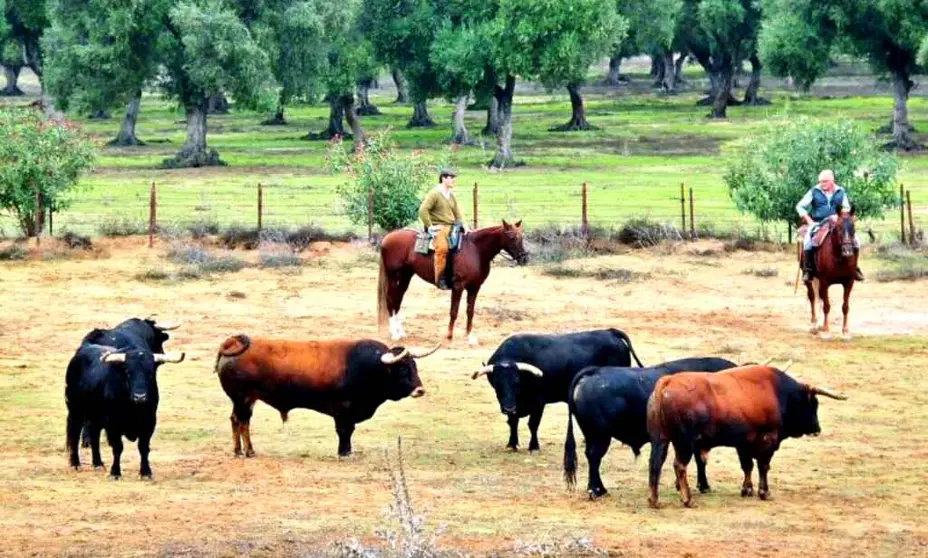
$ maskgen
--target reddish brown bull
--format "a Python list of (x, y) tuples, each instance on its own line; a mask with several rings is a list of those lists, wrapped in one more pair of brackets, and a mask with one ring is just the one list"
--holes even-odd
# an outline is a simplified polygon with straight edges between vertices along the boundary
[(847, 397), (828, 390), (801, 383), (776, 368), (755, 365), (741, 367), (713, 374), (688, 372), (663, 377), (657, 383), (648, 403), (648, 429), (651, 439), (649, 487), (649, 505), (658, 508), (658, 491), (661, 469), (667, 455), (668, 445), (672, 443), (675, 451), (674, 469), (678, 486), (685, 506), (693, 506), (686, 474), (687, 464), (695, 454), (707, 459), (709, 450), (720, 445), (736, 448), (745, 475), (741, 495), (753, 496), (752, 474), (753, 460), (757, 461), (759, 476), (758, 496), (765, 501), (769, 496), (767, 475), (772, 457), (784, 439), (809, 435), (818, 435), (821, 431), (817, 416), (818, 394), (841, 400)]
[(234, 404), (231, 417), (235, 455), (241, 455), (243, 441), (246, 456), (251, 457), (255, 454), (250, 437), (250, 420), (255, 402), (260, 399), (280, 412), (282, 420), (286, 422), (289, 411), (296, 408), (308, 408), (333, 417), (339, 439), (338, 454), (344, 456), (351, 454), (351, 436), (357, 423), (368, 420), (383, 402), (424, 395), (415, 360), (433, 354), (439, 347), (423, 352), (401, 347), (390, 348), (375, 340), (292, 341), (250, 338), (243, 334), (226, 339), (219, 348), (215, 369), (223, 388)]

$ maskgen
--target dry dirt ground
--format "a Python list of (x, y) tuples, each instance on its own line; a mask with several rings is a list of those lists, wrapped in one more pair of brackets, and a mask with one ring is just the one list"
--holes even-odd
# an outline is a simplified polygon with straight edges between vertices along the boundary
[[(634, 283), (548, 277), (536, 266), (517, 268), (498, 261), (478, 301), (478, 349), (466, 346), (462, 325), (454, 342), (419, 364), (427, 396), (386, 404), (354, 433), (355, 456), (338, 461), (332, 420), (310, 411), (293, 411), (286, 434), (275, 411), (259, 402), (251, 428), (258, 457), (245, 460), (232, 457), (228, 401), (212, 371), (216, 346), (228, 335), (238, 333), (296, 338), (375, 337), (376, 258), (366, 246), (314, 246), (298, 271), (248, 269), (200, 280), (169, 283), (138, 280), (136, 273), (164, 266), (164, 244), (149, 251), (141, 238), (111, 241), (93, 258), (0, 263), (0, 553), (6, 555), (307, 555), (351, 537), (376, 545), (378, 530), (397, 528), (384, 514), (391, 497), (390, 467), (384, 455), (402, 434), (411, 500), (442, 548), (480, 555), (509, 555), (531, 543), (554, 546), (575, 536), (588, 537), (596, 547), (625, 555), (828, 555), (911, 556), (928, 554), (928, 376), (928, 290), (925, 283), (859, 283), (852, 299), (853, 341), (823, 341), (807, 333), (807, 301), (793, 292), (794, 264), (785, 253), (726, 253), (683, 246), (566, 262), (567, 267), (624, 268), (651, 274)], [(847, 393), (849, 401), (823, 400), (820, 411), (823, 436), (787, 441), (775, 457), (771, 473), (772, 502), (740, 498), (740, 469), (733, 449), (714, 450), (709, 469), (715, 492), (698, 498), (696, 509), (682, 509), (665, 465), (661, 511), (647, 508), (647, 450), (636, 463), (628, 449), (614, 444), (602, 467), (610, 497), (591, 503), (583, 492), (567, 493), (560, 477), (567, 408), (554, 404), (542, 420), (540, 455), (503, 451), (508, 429), (486, 380), (472, 381), (469, 375), (506, 336), (519, 331), (558, 332), (613, 326), (628, 332), (645, 364), (691, 355), (719, 355), (739, 361), (794, 360), (792, 373)], [(136, 446), (127, 445), (120, 482), (90, 469), (71, 471), (65, 455), (64, 370), (81, 337), (91, 328), (150, 313), (185, 320), (169, 347), (188, 352), (186, 363), (163, 366), (159, 379), (162, 396), (152, 454), (154, 482), (138, 480)], [(406, 329), (415, 345), (431, 345), (446, 325), (447, 295), (416, 281), (406, 302)], [(580, 486), (586, 482), (586, 463), (581, 451)], [(871, 276), (877, 263), (863, 260)], [(751, 270), (778, 274), (759, 278)]]

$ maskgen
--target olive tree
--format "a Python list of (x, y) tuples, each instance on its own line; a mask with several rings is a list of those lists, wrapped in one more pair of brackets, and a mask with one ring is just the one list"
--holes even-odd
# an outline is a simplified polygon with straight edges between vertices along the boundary
[(824, 169), (832, 169), (839, 184), (847, 190), (856, 216), (864, 218), (880, 218), (886, 209), (899, 204), (893, 183), (900, 162), (894, 155), (885, 151), (863, 130), (851, 121), (818, 122), (803, 118), (779, 122), (743, 146), (739, 156), (729, 167), (724, 176), (730, 194), (739, 210), (751, 214), (763, 222), (795, 222), (798, 217), (794, 206), (815, 182), (820, 171)]

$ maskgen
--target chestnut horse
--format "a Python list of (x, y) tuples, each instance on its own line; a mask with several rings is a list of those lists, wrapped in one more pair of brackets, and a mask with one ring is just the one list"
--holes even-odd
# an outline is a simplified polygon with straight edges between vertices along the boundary
[[(521, 266), (527, 262), (528, 256), (523, 244), (522, 220), (510, 225), (504, 220), (501, 226), (483, 228), (463, 235), (459, 248), (453, 256), (453, 277), (451, 292), (450, 320), (446, 337), (450, 341), (453, 337), (453, 331), (463, 291), (467, 290), (467, 338), (469, 344), (476, 345), (477, 340), (473, 332), (473, 318), (476, 298), (482, 285), (489, 275), (491, 262), (495, 256), (504, 251)], [(413, 275), (417, 275), (430, 284), (435, 285), (435, 278), (432, 254), (425, 255), (415, 252), (414, 247), (417, 235), (416, 230), (402, 229), (386, 234), (381, 245), (381, 258), (378, 285), (378, 323), (381, 328), (389, 320), (391, 339), (396, 340), (406, 336), (399, 313), (403, 298)]]
[(821, 298), (823, 306), (824, 321), (821, 331), (822, 337), (827, 339), (831, 336), (828, 319), (830, 310), (828, 290), (831, 285), (840, 284), (844, 286), (842, 334), (846, 340), (850, 338), (848, 324), (849, 298), (854, 284), (858, 257), (856, 253), (854, 239), (854, 218), (841, 216), (834, 222), (827, 222), (822, 226), (831, 228), (822, 244), (816, 251), (814, 275), (813, 280), (806, 283), (811, 309), (811, 332), (815, 334), (818, 330), (816, 311), (816, 298)]

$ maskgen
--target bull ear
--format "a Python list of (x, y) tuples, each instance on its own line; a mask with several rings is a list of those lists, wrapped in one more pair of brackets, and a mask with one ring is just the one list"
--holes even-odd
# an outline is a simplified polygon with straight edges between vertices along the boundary
[(502, 222), (504, 230), (508, 230), (512, 227), (511, 226), (504, 218)]
[(515, 222), (513, 226), (518, 229), (521, 228), (522, 224), (522, 220), (520, 219), (516, 223)]

